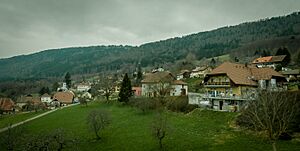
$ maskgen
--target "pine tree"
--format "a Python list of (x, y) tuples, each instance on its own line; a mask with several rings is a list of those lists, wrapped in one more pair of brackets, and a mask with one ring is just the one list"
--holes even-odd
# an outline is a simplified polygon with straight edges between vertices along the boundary
[(283, 63), (281, 63), (283, 67), (284, 67), (290, 63), (291, 59), (291, 55), (287, 48), (283, 47), (285, 48), (279, 48), (276, 53), (276, 57), (278, 55), (286, 55), (286, 56), (282, 62)]
[(129, 99), (132, 95), (132, 89), (131, 82), (129, 78), (127, 72), (124, 77), (122, 82), (121, 87), (119, 94), (119, 101), (121, 102), (125, 102), (126, 104), (129, 100)]
[(67, 72), (65, 76), (65, 81), (68, 88), (68, 89), (71, 88), (71, 76), (69, 72)]
[(136, 85), (140, 86), (141, 81), (143, 77), (142, 78), (143, 75), (141, 67), (139, 66), (137, 74), (136, 83)]

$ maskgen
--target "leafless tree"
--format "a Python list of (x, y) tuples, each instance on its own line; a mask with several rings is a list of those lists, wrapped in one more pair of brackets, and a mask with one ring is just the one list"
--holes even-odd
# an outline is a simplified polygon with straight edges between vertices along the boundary
[(10, 125), (8, 129), (2, 136), (1, 138), (0, 136), (1, 144), (4, 144), (2, 145), (6, 146), (6, 150), (10, 151), (15, 150), (17, 149), (18, 145), (18, 144), (21, 140), (23, 135), (23, 129), (22, 127), (18, 127), (12, 128), (10, 123)]
[(152, 133), (154, 138), (158, 140), (159, 146), (159, 147), (162, 151), (163, 147), (163, 143), (162, 142), (165, 137), (166, 137), (167, 133), (167, 119), (165, 115), (164, 116), (162, 112), (158, 112), (158, 113), (153, 122), (152, 123)]
[(111, 121), (109, 114), (109, 113), (103, 110), (94, 110), (90, 112), (87, 118), (87, 123), (91, 130), (92, 131), (95, 133), (96, 137), (98, 140), (101, 139), (99, 132), (109, 125)]
[(249, 101), (248, 103), (242, 111), (240, 117), (237, 119), (244, 123), (247, 127), (260, 132), (266, 132), (267, 136), (272, 143), (273, 150), (275, 151), (277, 150), (276, 145), (276, 141), (282, 134), (286, 133), (293, 119), (296, 114), (297, 108), (297, 100), (295, 95), (292, 95), (286, 92), (275, 92), (263, 91), (259, 93), (257, 100)]
[(81, 105), (85, 105), (87, 107), (88, 104), (86, 98), (83, 98), (81, 97), (80, 96), (79, 101)]

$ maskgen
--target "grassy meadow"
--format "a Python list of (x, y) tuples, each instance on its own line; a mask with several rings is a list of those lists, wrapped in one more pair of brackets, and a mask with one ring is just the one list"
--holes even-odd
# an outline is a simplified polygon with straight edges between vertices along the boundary
[[(45, 134), (59, 128), (64, 129), (70, 136), (78, 138), (78, 142), (72, 147), (65, 150), (84, 150), (88, 151), (95, 150), (128, 150), (132, 151), (137, 150), (159, 150), (158, 142), (152, 137), (151, 128), (156, 112), (154, 111), (142, 112), (138, 109), (131, 107), (118, 104), (106, 104), (98, 102), (93, 102), (86, 107), (80, 105), (60, 110), (30, 122), (22, 126), (25, 132), (31, 135)], [(167, 135), (163, 141), (164, 150), (226, 150), (230, 151), (237, 150), (272, 150), (271, 144), (266, 140), (260, 137), (256, 136), (252, 133), (235, 128), (233, 120), (237, 115), (237, 113), (219, 112), (197, 109), (192, 112), (187, 114), (166, 111), (168, 130)], [(112, 120), (111, 124), (100, 134), (103, 139), (95, 141), (95, 134), (89, 130), (86, 122), (86, 118), (89, 112), (97, 109), (103, 109), (109, 112)], [(293, 140), (291, 141), (278, 141), (278, 150), (294, 151), (300, 150), (300, 140)], [(5, 134), (1, 133), (0, 136)]]

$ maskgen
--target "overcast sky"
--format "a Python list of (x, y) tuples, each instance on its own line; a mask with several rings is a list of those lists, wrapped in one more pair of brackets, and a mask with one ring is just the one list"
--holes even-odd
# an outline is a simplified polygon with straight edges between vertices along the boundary
[(0, 58), (4, 58), (23, 54), (27, 54), (47, 49), (77, 46), (120, 44), (125, 45), (139, 45), (148, 42), (160, 40), (218, 28), (224, 26), (237, 24), (248, 21), (253, 21), (268, 17), (279, 16), (285, 15), (300, 10), (300, 0), (0, 0)]

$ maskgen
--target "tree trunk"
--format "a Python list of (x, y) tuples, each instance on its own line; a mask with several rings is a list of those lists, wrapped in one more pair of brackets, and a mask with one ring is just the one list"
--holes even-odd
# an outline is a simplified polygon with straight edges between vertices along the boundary
[(162, 139), (159, 139), (160, 150), (162, 150), (163, 146), (162, 143)]
[(273, 151), (277, 151), (276, 142), (277, 141), (272, 141), (272, 143)]

